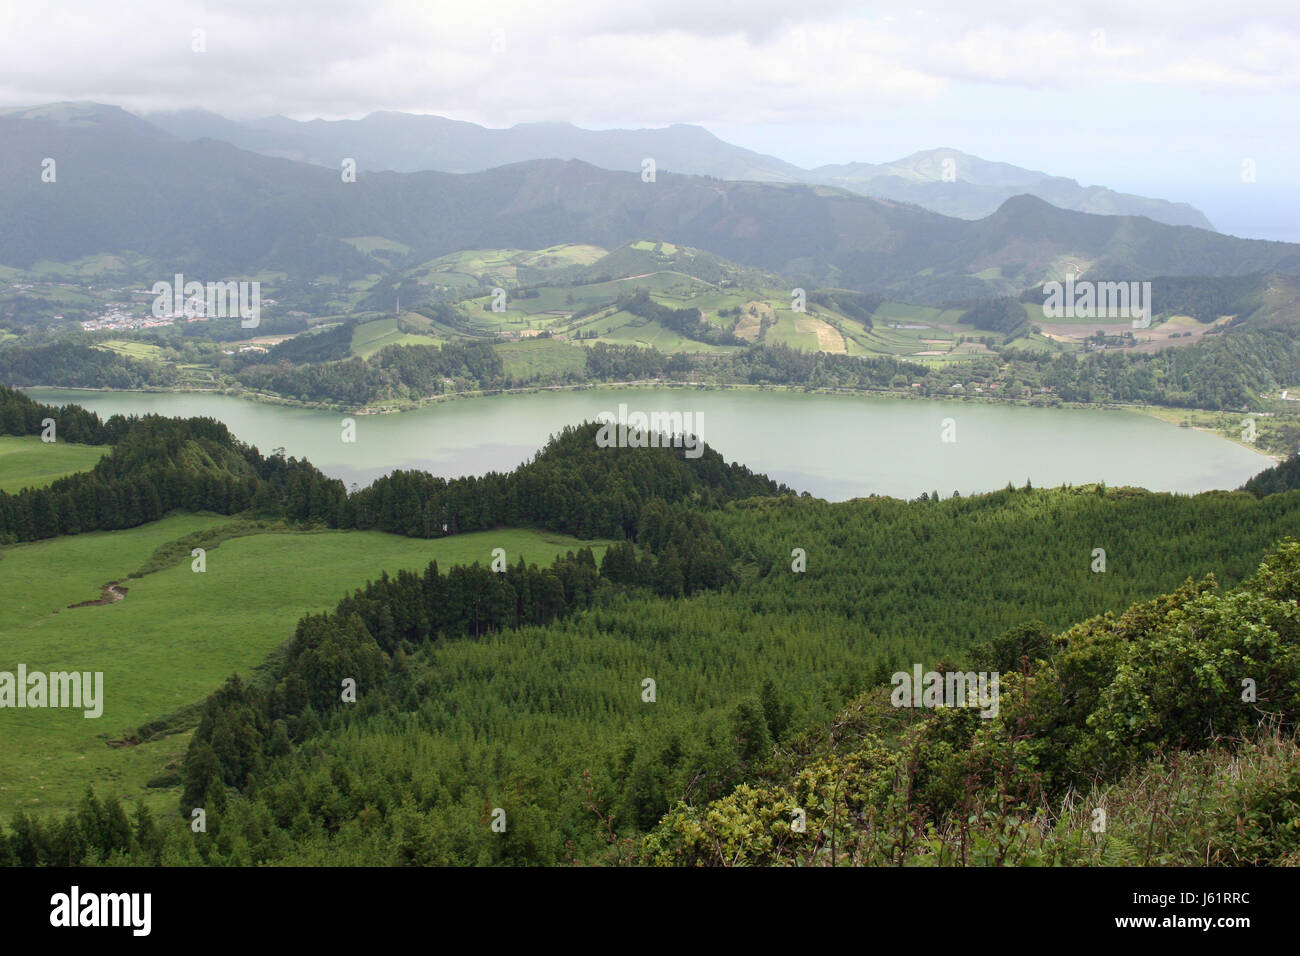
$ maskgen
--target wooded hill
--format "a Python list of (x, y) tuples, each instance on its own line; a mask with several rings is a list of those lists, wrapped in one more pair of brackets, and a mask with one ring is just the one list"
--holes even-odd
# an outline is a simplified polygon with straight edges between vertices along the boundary
[(698, 458), (687, 458), (683, 447), (658, 449), (663, 454), (646, 459), (631, 448), (597, 448), (595, 423), (565, 430), (531, 461), (508, 474), (494, 472), (447, 481), (421, 472), (395, 472), (352, 494), (302, 459), (267, 456), (234, 438), (224, 424), (208, 418), (112, 417), (106, 424), (77, 406), (46, 407), (11, 389), (0, 387), (0, 423), (13, 434), (41, 434), (43, 420), (66, 421), (73, 434), (113, 444), (112, 452), (88, 472), (60, 478), (46, 488), (26, 489), (13, 496), (0, 491), (0, 542), (27, 541), (87, 531), (134, 527), (178, 508), (236, 514), (246, 511), (339, 528), (377, 529), (417, 537), (433, 537), (495, 527), (539, 525), (588, 537), (624, 537), (636, 528), (643, 506), (653, 500), (674, 503), (688, 498), (708, 506), (756, 494), (789, 493), (788, 489), (737, 464), (726, 464), (715, 450), (704, 448)]
[(727, 795), (707, 804), (680, 803), (645, 840), (635, 860), (661, 865), (1019, 865), (1040, 866), (1127, 865), (1234, 866), (1295, 865), (1300, 857), (1294, 822), (1300, 787), (1300, 749), (1294, 736), (1300, 712), (1300, 631), (1294, 608), (1300, 596), (1300, 543), (1290, 539), (1268, 555), (1254, 575), (1236, 589), (1220, 588), (1211, 576), (1117, 614), (1098, 616), (1054, 635), (1040, 624), (1029, 624), (940, 664), (938, 669), (1000, 673), (999, 711), (988, 720), (972, 708), (899, 709), (890, 705), (891, 686), (872, 689), (824, 724), (776, 749), (762, 771)]
[[(546, 568), (469, 566), (381, 576), (342, 598), (330, 614), (303, 616), (287, 649), (258, 677), (233, 678), (206, 702), (176, 784), (182, 793), (175, 819), (128, 813), (104, 788), (62, 820), (20, 814), (0, 836), (0, 860), (27, 865), (65, 861), (182, 864), (494, 864), (792, 862), (1105, 862), (1281, 863), (1294, 858), (1294, 759), (1284, 737), (1245, 743), (1261, 723), (1289, 734), (1300, 706), (1300, 653), (1293, 606), (1300, 592), (1300, 545), (1278, 542), (1300, 534), (1300, 495), (1287, 468), (1265, 489), (1184, 496), (1100, 487), (1007, 490), (968, 498), (866, 499), (835, 504), (799, 497), (710, 453), (687, 460), (678, 449), (598, 449), (592, 425), (566, 430), (535, 460), (509, 475), (450, 482), (399, 472), (314, 514), (310, 464), (268, 460), (202, 421), (106, 422), (121, 434), (101, 478), (128, 482), (151, 467), (195, 487), (196, 451), (293, 517), (438, 536), (445, 513), (472, 528), (519, 521), (624, 539), (598, 563), (582, 548)], [(870, 690), (917, 663), (1001, 671), (1001, 717), (990, 722), (964, 710), (899, 713)], [(1182, 787), (1169, 827), (1135, 811), (1158, 772), (1190, 767), (1208, 784), (1226, 764), (1245, 769), (1203, 803)], [(1108, 788), (1113, 844), (1092, 838), (1092, 780)], [(795, 807), (807, 812), (807, 832), (795, 840), (787, 824)], [(206, 808), (207, 832), (188, 829), (193, 807)], [(358, 682), (355, 704), (338, 693), (345, 677)], [(1254, 680), (1255, 700), (1242, 698), (1243, 678)], [(504, 810), (505, 833), (490, 824)]]

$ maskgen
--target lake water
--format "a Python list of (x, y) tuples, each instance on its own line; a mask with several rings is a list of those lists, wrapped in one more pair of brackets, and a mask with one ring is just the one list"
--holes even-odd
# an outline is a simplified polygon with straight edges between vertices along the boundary
[[(342, 441), (344, 414), (266, 404), (228, 396), (192, 393), (158, 394), (27, 388), (32, 398), (50, 404), (77, 403), (105, 417), (115, 413), (214, 417), (226, 423), (237, 436), (267, 452), (282, 446), (290, 456), (306, 457), (328, 475), (362, 485), (396, 468), (421, 469), (445, 477), (509, 470), (532, 457), (552, 433), (625, 404), (630, 411), (690, 412), (700, 416), (698, 433), (724, 456), (802, 491), (833, 501), (877, 493), (911, 499), (924, 492), (969, 494), (1032, 481), (1036, 487), (1097, 482), (1187, 493), (1235, 487), (1273, 463), (1268, 457), (1212, 434), (1174, 426), (1125, 410), (1047, 408), (775, 391), (679, 389), (610, 389), (501, 395), (453, 401), (405, 413), (355, 416), (356, 443)], [(955, 441), (942, 441), (945, 419), (951, 419)]]

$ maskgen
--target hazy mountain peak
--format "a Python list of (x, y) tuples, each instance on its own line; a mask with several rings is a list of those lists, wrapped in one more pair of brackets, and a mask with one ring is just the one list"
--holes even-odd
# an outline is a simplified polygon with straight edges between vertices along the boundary
[(1060, 208), (1109, 215), (1141, 215), (1166, 224), (1214, 228), (1201, 213), (1187, 204), (1124, 194), (1100, 186), (1083, 187), (1073, 180), (978, 157), (948, 145), (919, 151), (889, 163), (875, 164), (855, 162), (804, 169), (780, 159), (730, 144), (703, 127), (681, 122), (658, 128), (589, 130), (561, 120), (521, 123), (504, 130), (434, 115), (376, 111), (359, 120), (298, 122), (280, 116), (243, 125), (200, 111), (150, 116), (150, 120), (183, 139), (218, 138), (248, 150), (335, 168), (342, 156), (353, 157), (363, 170), (475, 172), (535, 159), (579, 159), (604, 169), (639, 172), (648, 157), (662, 170), (734, 180), (833, 186), (879, 199), (916, 205), (949, 216), (965, 219), (987, 218), (1012, 196), (1029, 192)]
[(544, 129), (567, 130), (578, 130), (581, 128), (574, 124), (566, 121), (546, 120), (541, 121), (536, 121), (517, 123), (510, 129)]
[(966, 219), (982, 219), (1000, 210), (1006, 200), (1029, 193), (1057, 208), (1104, 215), (1138, 215), (1171, 225), (1188, 225), (1206, 229), (1214, 229), (1204, 215), (1188, 204), (1120, 193), (1102, 186), (1084, 187), (1074, 180), (998, 161), (989, 161), (948, 146), (916, 152), (893, 162), (880, 164), (856, 163), (818, 167), (810, 172), (815, 178), (874, 197), (912, 203), (949, 216)]
[(117, 106), (86, 101), (65, 101), (36, 106), (5, 109), (0, 109), (0, 116), (13, 119), (48, 121), (66, 127), (94, 127), (128, 129), (155, 136), (167, 135), (162, 129)]

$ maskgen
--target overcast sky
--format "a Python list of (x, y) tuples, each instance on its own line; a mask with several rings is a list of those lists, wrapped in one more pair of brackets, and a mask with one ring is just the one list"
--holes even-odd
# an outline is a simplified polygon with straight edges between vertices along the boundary
[[(792, 0), (477, 0), (455, 4), (424, 0), (321, 0), (317, 2), (146, 0), (54, 0), (53, 5), (9, 2), (0, 7), (0, 105), (19, 106), (62, 100), (95, 100), (139, 111), (200, 107), (230, 116), (357, 117), (378, 109), (440, 114), (496, 127), (537, 120), (567, 120), (591, 128), (700, 123), (724, 139), (801, 164), (887, 160), (940, 145), (1124, 190), (1195, 202), (1223, 229), (1226, 214), (1257, 225), (1300, 187), (1296, 153), (1300, 95), (1300, 2), (1287, 0), (1228, 3), (1199, 0), (1107, 0), (1064, 7), (1040, 0), (992, 4), (960, 0), (895, 4)], [(1256, 183), (1241, 182), (1244, 159), (1255, 161)]]

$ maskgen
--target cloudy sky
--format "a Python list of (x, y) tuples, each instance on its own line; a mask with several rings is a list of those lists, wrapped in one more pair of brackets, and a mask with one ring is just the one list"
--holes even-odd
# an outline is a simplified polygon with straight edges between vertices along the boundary
[[(946, 146), (1123, 190), (1194, 202), (1225, 232), (1300, 239), (1295, 226), (1300, 108), (1300, 5), (1294, 0), (1258, 0), (1236, 4), (1198, 0), (1107, 0), (1065, 7), (1037, 0), (856, 3), (833, 0), (549, 0), (476, 0), (452, 4), (431, 0), (226, 0), (215, 4), (183, 0), (54, 0), (53, 5), (9, 3), (0, 8), (0, 105), (19, 106), (62, 100), (95, 100), (139, 111), (200, 107), (231, 116), (358, 117), (377, 109), (434, 113), (497, 127), (538, 120), (567, 120), (592, 129), (698, 123), (730, 141), (804, 165), (894, 159), (923, 148)], [(1255, 183), (1242, 182), (1246, 159), (1254, 160)]]

